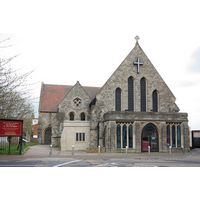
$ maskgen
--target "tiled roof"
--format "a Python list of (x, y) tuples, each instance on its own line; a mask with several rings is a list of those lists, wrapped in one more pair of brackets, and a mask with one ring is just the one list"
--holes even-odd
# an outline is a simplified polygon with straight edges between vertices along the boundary
[[(72, 88), (74, 86), (68, 85), (57, 85), (43, 84), (42, 89), (41, 99), (40, 112), (57, 112), (57, 107), (58, 105), (65, 96)], [(90, 96), (91, 100), (94, 98), (101, 88), (99, 87), (93, 87), (83, 86), (83, 88), (88, 94)]]

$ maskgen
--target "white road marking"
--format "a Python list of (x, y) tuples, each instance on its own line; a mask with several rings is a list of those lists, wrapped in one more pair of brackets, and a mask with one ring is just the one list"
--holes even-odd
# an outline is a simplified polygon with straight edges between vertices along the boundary
[(69, 164), (76, 162), (79, 162), (81, 160), (74, 160), (76, 161), (72, 161), (64, 163), (58, 165), (52, 166), (54, 167), (58, 167)]
[(120, 164), (112, 163), (103, 163), (105, 164), (101, 164), (94, 167), (107, 166), (116, 167), (118, 167), (114, 165), (118, 165)]
[(18, 164), (20, 165), (0, 165), (0, 167), (43, 167), (43, 165), (22, 165)]

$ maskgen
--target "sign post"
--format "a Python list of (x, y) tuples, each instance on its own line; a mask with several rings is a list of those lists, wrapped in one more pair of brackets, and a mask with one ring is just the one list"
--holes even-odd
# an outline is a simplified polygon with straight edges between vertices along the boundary
[(23, 120), (6, 119), (0, 119), (0, 137), (8, 137), (9, 143), (9, 155), (10, 153), (10, 145), (11, 137), (20, 137), (20, 143), (19, 141), (20, 147), (20, 156), (21, 154), (22, 148), (22, 144), (23, 128)]

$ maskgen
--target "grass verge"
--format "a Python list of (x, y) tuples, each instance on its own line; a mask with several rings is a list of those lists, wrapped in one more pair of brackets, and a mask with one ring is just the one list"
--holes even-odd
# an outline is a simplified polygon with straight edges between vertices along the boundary
[[(9, 144), (8, 144), (1, 146), (0, 144), (0, 154), (2, 155), (19, 155), (20, 149), (21, 148), (17, 146), (19, 145), (15, 146), (10, 146), (10, 154), (9, 153)], [(31, 144), (26, 144), (25, 147), (23, 143), (22, 146), (22, 152), (20, 153), (24, 154), (23, 153), (28, 147), (33, 146), (38, 144), (36, 143), (29, 143)]]

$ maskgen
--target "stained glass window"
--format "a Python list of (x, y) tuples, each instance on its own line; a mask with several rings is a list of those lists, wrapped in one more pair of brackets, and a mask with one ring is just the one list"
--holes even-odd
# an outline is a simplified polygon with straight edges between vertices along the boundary
[(170, 126), (168, 124), (167, 129), (167, 147), (171, 146), (170, 145)]
[(123, 127), (123, 148), (126, 148), (127, 144), (127, 127), (125, 124)]
[(133, 148), (133, 136), (132, 129), (132, 125), (130, 125), (129, 128), (129, 148)]
[(117, 125), (117, 148), (121, 148), (121, 126), (119, 125)]
[(145, 78), (142, 78), (141, 81), (141, 112), (146, 112), (146, 83)]
[(181, 130), (180, 126), (177, 126), (177, 147), (181, 147)]
[(134, 109), (134, 98), (133, 91), (134, 85), (133, 78), (131, 77), (129, 77), (128, 82), (128, 109), (129, 111), (133, 111)]
[(173, 124), (172, 129), (172, 147), (176, 147), (176, 143), (175, 134), (175, 126)]
[(153, 99), (153, 112), (158, 112), (158, 101), (157, 92), (158, 91), (154, 90), (152, 95)]
[(117, 88), (115, 94), (115, 105), (116, 109), (114, 110), (118, 111), (121, 111), (121, 89), (119, 88)]

